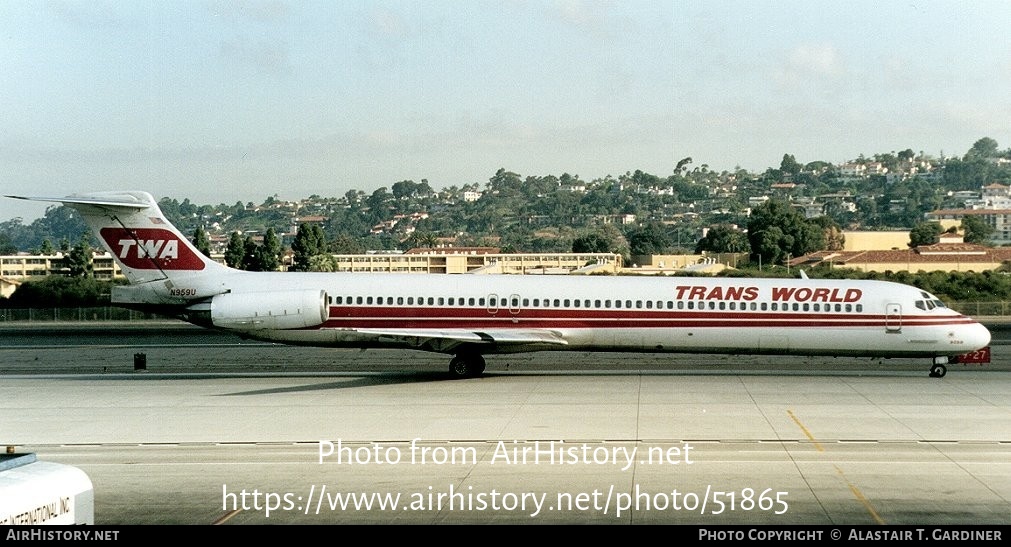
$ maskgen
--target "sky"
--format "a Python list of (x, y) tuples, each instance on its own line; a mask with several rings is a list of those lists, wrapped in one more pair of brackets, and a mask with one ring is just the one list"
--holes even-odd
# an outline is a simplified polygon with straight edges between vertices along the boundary
[[(963, 155), (980, 137), (996, 139), (1001, 150), (1011, 148), (1011, 3), (1004, 0), (818, 0), (671, 0), (294, 0), (224, 1), (2, 0), (0, 14), (0, 195), (58, 196), (104, 190), (144, 190), (160, 197), (212, 204), (344, 195), (350, 188), (368, 192), (403, 180), (426, 181), (435, 189), (486, 182), (501, 168), (526, 176), (574, 174), (586, 181), (640, 170), (663, 177), (685, 156), (716, 170), (777, 168), (786, 153), (802, 163), (818, 160), (841, 163), (858, 157), (909, 149), (938, 157)], [(0, 221), (20, 217), (27, 223), (43, 214), (47, 205), (0, 198)]]

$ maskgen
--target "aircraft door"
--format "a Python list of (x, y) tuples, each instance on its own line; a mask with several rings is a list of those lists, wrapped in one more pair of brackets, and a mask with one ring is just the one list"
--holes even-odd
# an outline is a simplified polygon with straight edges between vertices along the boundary
[(887, 333), (897, 333), (901, 332), (902, 322), (901, 305), (897, 303), (886, 303), (885, 318), (885, 329)]
[(497, 315), (499, 308), (499, 299), (497, 294), (493, 293), (488, 295), (487, 300), (487, 312), (491, 315)]

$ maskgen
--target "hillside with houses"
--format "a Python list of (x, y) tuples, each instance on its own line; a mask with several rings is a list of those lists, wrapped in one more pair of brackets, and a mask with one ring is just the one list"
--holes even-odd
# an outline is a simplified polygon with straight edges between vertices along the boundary
[[(324, 191), (299, 200), (283, 200), (271, 195), (259, 203), (199, 205), (178, 196), (163, 196), (159, 202), (167, 217), (189, 235), (205, 237), (211, 254), (224, 255), (231, 245), (261, 246), (266, 237), (277, 238), (278, 253), (290, 256), (300, 228), (314, 226), (322, 239), (318, 251), (335, 254), (399, 253), (418, 248), (492, 247), (504, 253), (611, 252), (625, 257), (692, 253), (706, 251), (760, 254), (735, 234), (745, 235), (755, 210), (771, 202), (787, 204), (803, 217), (835, 231), (910, 231), (927, 221), (948, 227), (969, 217), (990, 227), (985, 245), (1000, 246), (1011, 242), (1011, 149), (1001, 150), (994, 140), (982, 137), (960, 156), (934, 156), (908, 149), (859, 157), (837, 164), (820, 161), (801, 162), (785, 153), (779, 166), (757, 174), (742, 169), (718, 171), (684, 157), (664, 176), (637, 171), (586, 180), (575, 174), (525, 175), (499, 168), (488, 180), (434, 189), (428, 181), (400, 181), (371, 191), (351, 190), (339, 196), (326, 196)], [(0, 255), (69, 253), (75, 246), (92, 245), (81, 220), (65, 207), (51, 207), (44, 217), (27, 224), (16, 218), (0, 223)], [(731, 235), (723, 248), (699, 248), (713, 227), (724, 227)], [(766, 256), (767, 261), (783, 264), (781, 257)]]

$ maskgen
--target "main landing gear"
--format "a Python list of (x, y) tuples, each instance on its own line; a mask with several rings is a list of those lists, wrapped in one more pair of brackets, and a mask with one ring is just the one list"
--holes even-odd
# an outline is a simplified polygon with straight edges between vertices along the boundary
[(929, 376), (933, 378), (940, 378), (945, 376), (947, 370), (946, 366), (947, 360), (946, 358), (939, 357), (935, 358), (934, 362), (931, 367), (930, 371)]
[(478, 377), (484, 372), (486, 365), (484, 358), (480, 354), (472, 353), (462, 353), (457, 355), (450, 361), (449, 370), (450, 376), (455, 379), (460, 379)]

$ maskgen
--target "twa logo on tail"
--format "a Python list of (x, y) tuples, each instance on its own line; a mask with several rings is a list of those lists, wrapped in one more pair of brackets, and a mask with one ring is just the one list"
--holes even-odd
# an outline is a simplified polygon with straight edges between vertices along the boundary
[(177, 235), (169, 230), (160, 228), (141, 228), (130, 230), (119, 228), (103, 228), (100, 232), (102, 238), (119, 261), (127, 267), (140, 270), (153, 269), (176, 270), (203, 270), (205, 266), (204, 262), (186, 242), (182, 242)]

